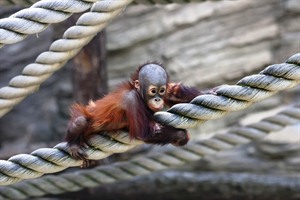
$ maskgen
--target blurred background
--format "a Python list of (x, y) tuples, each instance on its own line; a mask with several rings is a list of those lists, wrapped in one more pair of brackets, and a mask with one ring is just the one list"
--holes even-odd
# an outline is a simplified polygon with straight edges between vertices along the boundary
[[(234, 84), (243, 77), (259, 72), (269, 65), (283, 62), (292, 55), (300, 52), (300, 0), (245, 0), (243, 1), (209, 1), (201, 3), (158, 5), (133, 5), (128, 7), (123, 14), (112, 21), (103, 33), (99, 34), (100, 40), (92, 41), (95, 46), (101, 43), (103, 49), (101, 88), (96, 96), (100, 97), (130, 76), (138, 66), (148, 61), (158, 61), (164, 64), (170, 74), (171, 80), (179, 81), (202, 90), (224, 84)], [(236, 186), (228, 186), (223, 190), (217, 190), (227, 184), (216, 181), (205, 183), (198, 181), (190, 183), (183, 173), (194, 172), (198, 177), (212, 173), (212, 180), (217, 180), (216, 176), (221, 174), (229, 178), (242, 176), (246, 174), (259, 175), (270, 174), (280, 180), (300, 183), (300, 123), (270, 136), (264, 141), (248, 145), (210, 157), (176, 170), (151, 175), (153, 180), (142, 178), (131, 181), (134, 187), (126, 182), (95, 189), (102, 192), (102, 199), (125, 199), (138, 198), (145, 193), (145, 187), (151, 185), (152, 191), (160, 191), (153, 196), (152, 192), (147, 193), (150, 199), (230, 199), (234, 198), (255, 199), (268, 199), (277, 192), (255, 186), (255, 180), (250, 190)], [(53, 146), (63, 140), (69, 115), (69, 107), (72, 102), (78, 101), (76, 83), (80, 75), (76, 70), (84, 61), (83, 55), (70, 62), (42, 85), (39, 91), (28, 97), (0, 120), (0, 159), (6, 159), (20, 153), (29, 153), (37, 148)], [(76, 16), (62, 23), (50, 26), (47, 30), (37, 35), (30, 36), (22, 42), (12, 45), (7, 45), (0, 50), (0, 87), (6, 86), (11, 78), (20, 74), (26, 65), (33, 62), (40, 53), (47, 50), (52, 41), (61, 37), (66, 28), (74, 24)], [(217, 132), (225, 132), (229, 127), (252, 123), (279, 111), (289, 104), (299, 101), (300, 87), (282, 92), (245, 110), (230, 114), (222, 119), (207, 122), (191, 131), (193, 140), (206, 138)], [(274, 186), (280, 193), (271, 199), (300, 199), (300, 192), (287, 189), (274, 182)], [(182, 176), (177, 185), (168, 184), (158, 186), (155, 181), (155, 177), (163, 177), (165, 175), (167, 180)], [(5, 18), (23, 8), (14, 6), (0, 8), (0, 17)], [(81, 194), (85, 194), (84, 199), (98, 199), (89, 191), (84, 190)], [(74, 199), (73, 193), (62, 197), (53, 197), (48, 199)], [(122, 159), (126, 159), (130, 156), (120, 156), (106, 161), (110, 163)], [(207, 189), (188, 189), (188, 184)], [(164, 147), (154, 147), (157, 152)], [(89, 54), (87, 49), (82, 55)]]

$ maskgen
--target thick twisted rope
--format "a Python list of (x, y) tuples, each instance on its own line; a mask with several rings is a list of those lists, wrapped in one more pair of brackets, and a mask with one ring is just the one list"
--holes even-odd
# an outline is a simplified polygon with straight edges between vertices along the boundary
[(91, 170), (78, 171), (75, 173), (70, 173), (60, 174), (60, 176), (46, 176), (38, 179), (25, 181), (12, 186), (0, 187), (0, 200), (15, 199), (26, 199), (32, 197), (37, 197), (49, 194), (58, 194), (67, 192), (78, 191), (86, 187), (94, 187), (102, 184), (114, 182), (121, 180), (131, 179), (137, 176), (150, 174), (152, 172), (169, 168), (183, 165), (188, 162), (199, 160), (205, 156), (215, 154), (221, 151), (231, 149), (241, 144), (244, 144), (254, 140), (260, 140), (271, 132), (277, 131), (287, 126), (300, 122), (300, 105), (296, 105), (288, 108), (276, 115), (245, 127), (238, 127), (233, 129), (226, 134), (218, 135), (210, 139), (192, 143), (182, 148), (178, 148), (133, 159), (130, 161), (117, 163), (107, 166), (101, 166)]
[(22, 1), (18, 0), (1, 0), (0, 3), (1, 6), (9, 6), (14, 5), (25, 6), (29, 6), (37, 2), (38, 1), (40, 0), (20, 0)]
[(64, 21), (74, 13), (79, 13), (84, 11), (88, 9), (92, 6), (94, 2), (99, 0), (87, 0), (83, 1), (77, 0), (67, 0), (63, 1), (57, 0), (50, 0), (46, 1), (40, 1), (36, 3), (29, 8), (24, 9), (15, 13), (8, 18), (0, 19), (0, 48), (6, 44), (12, 44), (21, 41), (31, 34), (36, 34), (41, 32), (45, 30), (50, 24), (57, 23)]
[[(82, 160), (76, 160), (71, 157), (68, 152), (68, 148), (66, 142), (60, 143), (53, 148), (42, 148), (35, 151), (30, 154), (20, 154), (12, 157), (7, 160), (0, 160), (0, 185), (7, 185), (15, 183), (20, 181), (24, 179), (30, 179), (39, 177), (46, 173), (53, 173), (61, 171), (69, 167), (79, 166), (82, 165)], [(137, 145), (142, 143), (141, 141), (133, 140), (129, 139), (128, 133), (121, 133), (108, 136), (102, 135), (96, 135), (90, 140), (88, 144), (90, 148), (84, 150), (90, 159), (101, 159), (105, 158), (114, 153), (119, 153), (127, 151)]]
[[(162, 4), (179, 3), (181, 4), (186, 3), (196, 2), (213, 1), (223, 1), (221, 0), (134, 0), (133, 2), (137, 4)], [(14, 5), (25, 6), (29, 6), (35, 3), (40, 0), (21, 0), (23, 1), (17, 0), (1, 0), (0, 3), (0, 5), (5, 6)]]
[(246, 77), (242, 79), (236, 85), (228, 86), (230, 85), (222, 86), (216, 90), (217, 95), (202, 95), (195, 98), (190, 103), (182, 104), (178, 104), (172, 107), (166, 112), (158, 112), (154, 115), (158, 121), (177, 128), (189, 128), (194, 127), (208, 120), (216, 119), (222, 117), (230, 112), (244, 109), (254, 103), (270, 97), (279, 91), (294, 87), (300, 83), (300, 53), (298, 53), (289, 58), (285, 63), (270, 65), (258, 74)]
[[(30, 0), (23, 1), (17, 0), (0, 0), (0, 5), (9, 5), (14, 4), (27, 6), (33, 4), (30, 8), (26, 8), (22, 10), (15, 13), (8, 18), (0, 19), (0, 48), (8, 44), (13, 44), (19, 42), (23, 40), (29, 35), (33, 34), (37, 34), (45, 30), (50, 24), (57, 23), (64, 21), (74, 13), (80, 13), (92, 7), (93, 3), (101, 0), (63, 0), (65, 1), (57, 0), (48, 0), (44, 1)], [(193, 2), (193, 0), (140, 0), (136, 0), (135, 3), (150, 4), (155, 4), (184, 3)], [(118, 4), (122, 4), (123, 6), (128, 5), (132, 1), (124, 0), (117, 0)], [(116, 0), (106, 0), (106, 2), (116, 2)], [(206, 0), (194, 0), (195, 2), (208, 1)], [(95, 16), (93, 18), (97, 18), (100, 16)], [(90, 20), (93, 19), (91, 16)]]
[[(49, 51), (41, 53), (37, 58), (35, 63), (27, 65), (23, 70), (22, 75), (14, 77), (9, 83), (9, 85), (0, 89), (0, 117), (1, 117), (12, 109), (16, 105), (22, 101), (25, 97), (38, 90), (39, 86), (55, 72), (61, 68), (65, 63), (79, 52), (81, 48), (85, 45), (100, 31), (104, 28), (111, 19), (122, 12), (125, 6), (129, 4), (132, 0), (101, 0), (93, 5), (90, 12), (83, 14), (77, 21), (76, 25), (71, 27), (65, 31), (63, 38), (55, 41), (51, 44)], [(44, 1), (38, 3), (36, 4), (43, 4)], [(62, 3), (66, 1), (58, 1)]]
[[(11, 184), (19, 181), (25, 179), (35, 178), (40, 176), (45, 173), (51, 173), (63, 170), (68, 167), (81, 165), (81, 161), (76, 161), (71, 158), (67, 152), (66, 144), (62, 143), (51, 149), (39, 149), (29, 155), (24, 154), (15, 156), (6, 161), (0, 161), (0, 185)], [(272, 82), (268, 83), (264, 82), (264, 78), (256, 80), (258, 82), (268, 86), (267, 88), (275, 88), (272, 92), (264, 91), (263, 94), (267, 93), (269, 97), (277, 91), (275, 90), (280, 90), (294, 86), (299, 82), (300, 76), (299, 61), (300, 54), (296, 54), (290, 58), (286, 63), (279, 65), (273, 65), (266, 68), (263, 72), (268, 72), (275, 76), (269, 76), (275, 79), (280, 79), (276, 82)], [(98, 135), (90, 141), (90, 146), (95, 147), (91, 149), (87, 149), (87, 154), (89, 155), (89, 159), (102, 159), (115, 152), (123, 152), (129, 149), (128, 145), (132, 148), (130, 141), (124, 145), (121, 143), (114, 140), (109, 140), (106, 136)], [(232, 111), (238, 110), (232, 102), (237, 102), (245, 108), (250, 103), (246, 101), (237, 101), (224, 96), (203, 95), (204, 98), (198, 97), (196, 99), (202, 98), (202, 102), (206, 102), (206, 105), (216, 105), (220, 108), (229, 108), (233, 107)], [(237, 93), (235, 99), (248, 99), (250, 95), (251, 98), (257, 101), (266, 98), (265, 96), (259, 96), (261, 89), (254, 89), (248, 86), (249, 87), (235, 86), (236, 89), (243, 88), (244, 93)], [(208, 112), (206, 106), (199, 107), (194, 106), (195, 110), (190, 110), (196, 114), (201, 113), (207, 121), (211, 116), (211, 112)], [(240, 81), (246, 83), (247, 78)], [(105, 149), (109, 146), (109, 149), (106, 153)], [(182, 121), (180, 121), (179, 126), (182, 126)], [(95, 151), (98, 147), (101, 151)], [(178, 104), (174, 106), (176, 107), (182, 105)], [(229, 90), (226, 94), (231, 94)], [(184, 106), (186, 106), (190, 104), (182, 104)], [(175, 126), (179, 124), (177, 124), (172, 121)], [(257, 91), (253, 94), (253, 90)], [(215, 119), (218, 115), (214, 115)], [(129, 136), (125, 133), (125, 137)], [(217, 92), (223, 88), (221, 87)], [(222, 101), (215, 101), (220, 99)], [(216, 111), (219, 112), (226, 112), (222, 111)]]
[[(71, 14), (83, 12), (91, 7), (94, 3), (100, 0), (63, 0), (65, 1), (57, 0), (49, 0), (45, 1), (29, 0), (22, 1), (18, 0), (0, 0), (0, 5), (11, 5), (13, 4), (26, 6), (30, 5), (34, 3), (31, 7), (22, 10), (12, 15), (8, 18), (0, 19), (0, 48), (7, 44), (11, 44), (19, 42), (25, 39), (28, 35), (35, 34), (39, 33), (45, 30), (49, 25), (54, 23), (58, 23), (67, 19)], [(136, 0), (136, 3), (150, 4), (154, 4), (158, 3), (160, 4), (177, 3), (184, 3), (193, 2), (189, 0)], [(128, 0), (119, 0), (120, 4), (129, 4)], [(194, 0), (197, 2), (207, 0)]]

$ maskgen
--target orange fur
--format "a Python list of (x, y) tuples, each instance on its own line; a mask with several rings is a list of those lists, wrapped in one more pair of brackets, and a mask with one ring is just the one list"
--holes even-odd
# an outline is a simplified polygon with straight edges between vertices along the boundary
[(71, 107), (71, 120), (73, 120), (78, 117), (80, 116), (84, 116), (86, 119), (90, 119), (91, 117), (88, 111), (87, 111), (85, 106), (81, 104), (73, 104)]
[(131, 86), (127, 84), (123, 84), (120, 88), (106, 96), (96, 101), (90, 101), (88, 105), (84, 106), (80, 104), (76, 104), (72, 105), (71, 110), (71, 121), (75, 119), (80, 116), (84, 116), (87, 119), (88, 125), (87, 129), (83, 133), (84, 137), (88, 137), (97, 132), (106, 131), (114, 131), (128, 128), (128, 124), (126, 116), (126, 112), (123, 101), (124, 94), (129, 91)]
[[(103, 132), (114, 132), (120, 130), (124, 130), (129, 132), (131, 138), (139, 139), (145, 142), (164, 145), (165, 144), (171, 143), (175, 145), (185, 145), (189, 139), (187, 132), (181, 129), (176, 129), (172, 127), (160, 124), (154, 120), (154, 110), (151, 109), (147, 103), (149, 99), (148, 95), (143, 95), (147, 90), (147, 88), (141, 91), (134, 86), (135, 80), (138, 80), (140, 71), (146, 64), (140, 67), (139, 67), (135, 74), (132, 75), (131, 80), (120, 85), (115, 91), (110, 93), (106, 96), (96, 101), (90, 101), (88, 105), (84, 106), (80, 104), (74, 104), (71, 108), (71, 118), (68, 124), (66, 140), (71, 148), (71, 154), (75, 157), (81, 159), (85, 157), (79, 150), (93, 134), (97, 134)], [(167, 93), (161, 96), (165, 103), (169, 106), (179, 103), (188, 102), (201, 93), (195, 88), (188, 87), (178, 83), (169, 83), (167, 73), (166, 76), (157, 74), (157, 79), (162, 78), (162, 80), (166, 79), (167, 87)], [(147, 82), (147, 76), (138, 81), (143, 82), (144, 80), (146, 84), (152, 84)], [(151, 71), (147, 73), (152, 73)], [(156, 82), (156, 80), (151, 81)]]
[(108, 131), (119, 130), (124, 128), (127, 126), (126, 119), (126, 110), (122, 107), (123, 103), (122, 104), (124, 93), (125, 92), (119, 90), (107, 96), (94, 102), (94, 105), (89, 104), (86, 108), (91, 117), (92, 121), (91, 122), (91, 126), (94, 132), (97, 131)]

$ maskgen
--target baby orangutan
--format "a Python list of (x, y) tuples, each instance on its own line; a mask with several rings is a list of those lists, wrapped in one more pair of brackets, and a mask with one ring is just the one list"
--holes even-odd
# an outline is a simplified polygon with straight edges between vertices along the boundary
[(197, 96), (204, 94), (213, 93), (213, 91), (199, 91), (195, 88), (185, 86), (180, 83), (174, 83), (170, 82), (166, 70), (160, 64), (154, 63), (146, 63), (138, 68), (136, 72), (132, 75), (131, 80), (122, 84), (114, 91), (102, 98), (94, 102), (92, 101), (87, 105), (74, 104), (71, 108), (71, 118), (68, 124), (66, 139), (70, 152), (71, 156), (77, 159), (82, 159), (87, 161), (87, 156), (82, 149), (86, 146), (87, 141), (92, 135), (104, 132), (111, 134), (119, 130), (123, 130), (128, 131), (131, 138), (141, 140), (147, 143), (162, 145), (169, 143), (178, 146), (186, 145), (189, 140), (189, 135), (185, 129), (177, 129), (173, 127), (161, 124), (154, 120), (154, 113), (161, 110), (166, 106), (171, 106), (178, 103), (187, 103)]

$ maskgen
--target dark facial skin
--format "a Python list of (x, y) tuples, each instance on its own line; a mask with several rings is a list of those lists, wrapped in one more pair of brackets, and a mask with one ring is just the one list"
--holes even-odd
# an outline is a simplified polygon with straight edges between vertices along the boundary
[(145, 66), (140, 70), (139, 75), (139, 80), (135, 80), (135, 86), (150, 109), (154, 112), (156, 112), (162, 110), (164, 106), (164, 102), (163, 98), (166, 93), (167, 81), (167, 74), (165, 70), (161, 67), (158, 65), (154, 64), (150, 64)]

